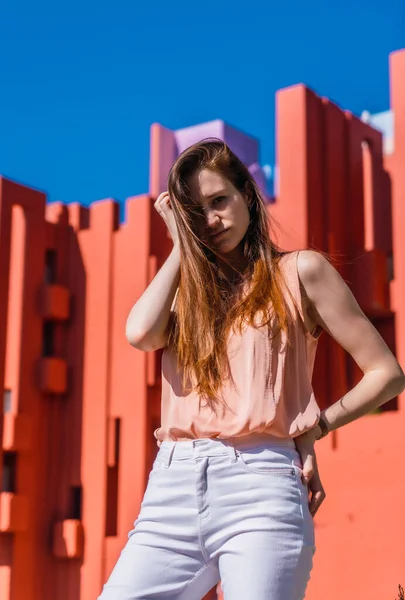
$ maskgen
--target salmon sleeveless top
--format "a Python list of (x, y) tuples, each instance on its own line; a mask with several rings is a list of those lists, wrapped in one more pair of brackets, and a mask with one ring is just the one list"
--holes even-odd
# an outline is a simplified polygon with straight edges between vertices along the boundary
[(323, 328), (316, 327), (316, 332), (309, 332), (304, 324), (299, 277), (297, 267), (298, 251), (282, 255), (279, 264), (289, 293), (284, 294), (293, 316), (290, 332), (290, 344), (286, 343), (286, 333), (282, 332), (272, 340), (268, 338), (268, 325), (258, 329), (245, 325), (242, 335), (231, 331), (228, 342), (228, 357), (233, 380), (236, 385), (226, 383), (223, 388), (224, 403), (214, 410), (201, 402), (197, 392), (182, 390), (182, 373), (177, 372), (175, 355), (167, 346), (162, 355), (161, 426), (153, 432), (159, 444), (166, 440), (178, 441), (202, 438), (226, 439), (255, 434), (267, 434), (280, 438), (292, 438), (315, 426), (319, 420), (320, 410), (315, 398), (311, 382), (318, 339)]

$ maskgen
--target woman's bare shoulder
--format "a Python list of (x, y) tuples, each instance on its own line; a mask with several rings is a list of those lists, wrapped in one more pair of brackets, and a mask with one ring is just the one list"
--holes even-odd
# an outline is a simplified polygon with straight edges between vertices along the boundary
[(301, 280), (304, 285), (316, 282), (320, 280), (325, 276), (335, 270), (331, 263), (322, 253), (315, 250), (307, 249), (298, 250), (297, 263), (297, 269)]

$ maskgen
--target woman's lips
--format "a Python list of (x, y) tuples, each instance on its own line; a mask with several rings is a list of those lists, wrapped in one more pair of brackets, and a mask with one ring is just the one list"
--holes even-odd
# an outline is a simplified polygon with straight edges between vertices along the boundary
[(210, 237), (211, 240), (215, 240), (220, 239), (226, 232), (227, 234), (228, 229), (224, 229), (216, 234), (214, 234), (211, 236)]

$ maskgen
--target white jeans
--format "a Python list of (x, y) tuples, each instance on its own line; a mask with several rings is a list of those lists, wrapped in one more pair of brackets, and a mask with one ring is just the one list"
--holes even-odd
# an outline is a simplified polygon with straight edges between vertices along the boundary
[(308, 508), (308, 492), (301, 479), (302, 474), (300, 458), (292, 440), (279, 441), (260, 445), (207, 439), (162, 443), (152, 469), (138, 519), (101, 595), (98, 600), (200, 600), (220, 579), (225, 600), (300, 600), (304, 598), (315, 549), (313, 521)]

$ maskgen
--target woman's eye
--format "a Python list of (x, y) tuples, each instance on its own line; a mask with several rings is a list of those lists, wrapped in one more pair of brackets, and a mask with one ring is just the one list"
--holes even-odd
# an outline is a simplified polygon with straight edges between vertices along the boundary
[(221, 197), (217, 197), (214, 201), (214, 204), (220, 203), (221, 202), (227, 198), (224, 196), (219, 196)]

